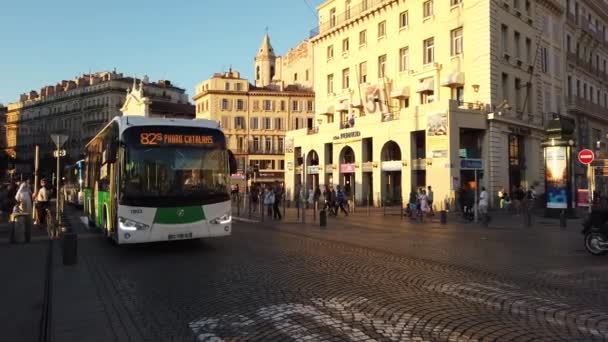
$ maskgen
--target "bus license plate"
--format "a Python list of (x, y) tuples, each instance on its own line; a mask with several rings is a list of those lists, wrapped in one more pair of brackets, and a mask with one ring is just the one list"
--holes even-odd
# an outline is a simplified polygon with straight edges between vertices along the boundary
[(184, 233), (180, 234), (172, 234), (168, 235), (168, 240), (172, 240), (187, 239), (192, 238), (192, 233)]

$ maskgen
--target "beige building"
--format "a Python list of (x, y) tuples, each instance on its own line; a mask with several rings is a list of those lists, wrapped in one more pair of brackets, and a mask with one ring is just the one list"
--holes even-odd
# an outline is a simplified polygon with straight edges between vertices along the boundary
[[(288, 132), (286, 144), (286, 183), (291, 192), (300, 186), (349, 185), (357, 203), (374, 203), (408, 201), (410, 190), (433, 186), (435, 207), (439, 209), (454, 201), (458, 189), (475, 181), (489, 190), (492, 203), (500, 187), (535, 186), (538, 193), (543, 193), (544, 179), (543, 151), (541, 147), (548, 102), (552, 112), (560, 112), (562, 72), (558, 67), (549, 71), (541, 61), (556, 56), (559, 65), (561, 45), (557, 36), (541, 38), (544, 24), (554, 28), (553, 22), (545, 23), (546, 14), (560, 18), (560, 5), (551, 1), (535, 2), (523, 0), (475, 1), (460, 0), (408, 2), (401, 0), (330, 0), (318, 7), (319, 27), (312, 38), (316, 103), (315, 129)], [(552, 85), (548, 99), (543, 91), (544, 82)]]
[[(6, 137), (7, 141), (6, 150), (13, 154), (17, 160), (17, 173), (30, 174), (33, 170), (35, 145), (39, 145), (41, 150), (41, 166), (44, 172), (51, 174), (47, 169), (52, 169), (52, 152), (54, 148), (49, 135), (56, 132), (66, 133), (70, 137), (63, 148), (67, 150), (68, 160), (75, 161), (80, 157), (84, 146), (112, 117), (122, 115), (121, 111), (128, 93), (137, 80), (114, 71), (80, 75), (72, 80), (64, 80), (54, 85), (42, 87), (40, 92), (32, 91), (28, 94), (22, 94), (17, 102), (8, 105)], [(161, 98), (166, 102), (187, 103), (188, 99), (185, 90), (174, 86), (168, 81), (146, 82), (145, 91), (148, 97)]]
[(312, 51), (308, 49), (309, 43), (304, 42), (281, 57), (276, 57), (268, 36), (266, 35), (255, 59), (255, 86), (251, 84), (236, 71), (232, 71), (222, 74), (217, 74), (196, 86), (194, 98), (197, 118), (203, 118), (219, 121), (226, 136), (229, 148), (236, 154), (239, 172), (232, 178), (243, 186), (245, 182), (246, 171), (259, 170), (253, 175), (255, 181), (263, 183), (284, 180), (285, 165), (284, 160), (285, 142), (284, 138), (287, 130), (313, 127), (314, 111), (314, 94), (309, 87), (312, 83)]
[[(566, 110), (568, 115), (575, 119), (577, 130), (577, 144), (579, 148), (597, 149), (598, 143), (605, 145), (608, 129), (608, 69), (607, 65), (608, 55), (608, 6), (604, 1), (590, 0), (578, 1), (566, 0), (564, 10), (565, 22), (560, 27), (565, 34), (563, 42), (566, 56), (565, 85)], [(576, 187), (587, 188), (587, 183), (586, 169), (581, 165), (575, 164), (574, 173)], [(605, 194), (608, 189), (604, 181), (597, 185)]]

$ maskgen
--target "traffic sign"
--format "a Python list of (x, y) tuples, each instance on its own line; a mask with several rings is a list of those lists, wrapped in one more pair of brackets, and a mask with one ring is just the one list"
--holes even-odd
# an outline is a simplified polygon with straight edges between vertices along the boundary
[(57, 148), (58, 148), (62, 147), (65, 142), (67, 141), (68, 137), (67, 135), (61, 134), (51, 134), (51, 138), (55, 144)]
[(595, 157), (593, 151), (592, 151), (588, 149), (582, 149), (578, 154), (578, 159), (580, 163), (585, 164), (589, 164), (593, 161)]
[(65, 157), (67, 154), (66, 150), (62, 150), (64, 149), (60, 150), (57, 150), (53, 151), (53, 156), (57, 158), (58, 157)]

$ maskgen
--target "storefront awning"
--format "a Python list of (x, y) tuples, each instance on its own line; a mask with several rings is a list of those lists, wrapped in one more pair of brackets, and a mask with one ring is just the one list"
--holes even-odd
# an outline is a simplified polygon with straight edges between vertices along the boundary
[(442, 80), (442, 81), (441, 85), (449, 87), (460, 86), (464, 85), (464, 73), (462, 72), (454, 72), (447, 74)]
[(394, 90), (390, 93), (390, 97), (393, 98), (409, 98), (410, 94), (409, 95), (410, 92), (409, 87), (404, 87)]
[(328, 106), (322, 114), (325, 115), (333, 115), (335, 112), (335, 107), (333, 105), (329, 105), (331, 106)]
[(417, 91), (418, 93), (431, 92), (435, 91), (434, 90), (434, 80), (431, 78), (423, 80), (418, 84)]
[(340, 102), (340, 103), (337, 107), (337, 111), (342, 112), (348, 112), (350, 109), (350, 107), (347, 101), (342, 101), (344, 102)]

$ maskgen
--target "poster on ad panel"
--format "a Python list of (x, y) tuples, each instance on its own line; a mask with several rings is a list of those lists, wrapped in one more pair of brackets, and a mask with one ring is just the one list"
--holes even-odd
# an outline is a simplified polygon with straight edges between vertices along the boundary
[(566, 209), (568, 206), (568, 170), (567, 147), (563, 146), (546, 147), (546, 168), (545, 166), (546, 192), (547, 208), (560, 209)]

